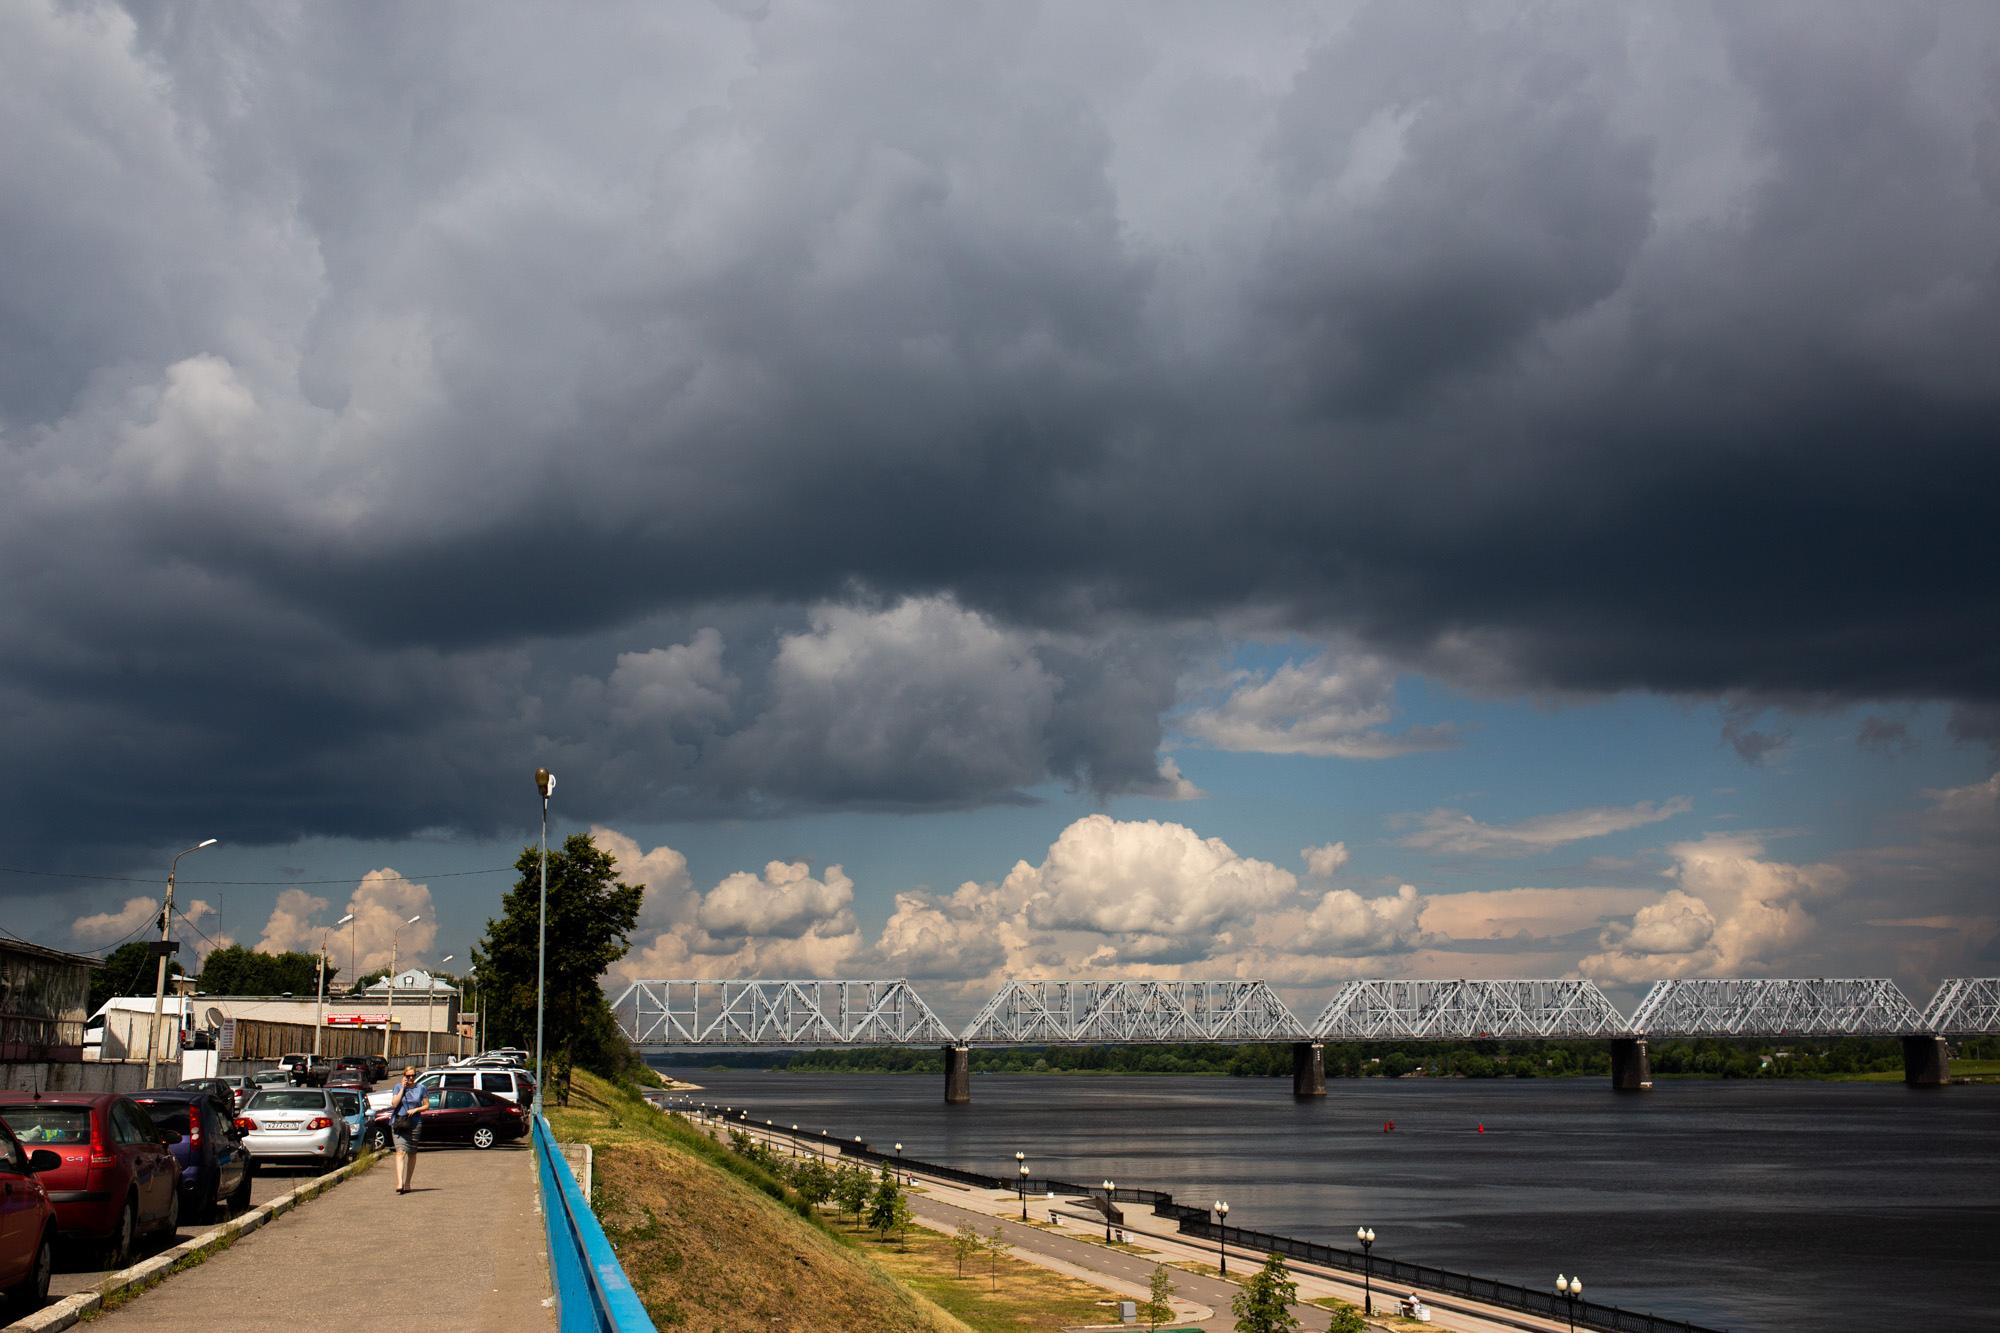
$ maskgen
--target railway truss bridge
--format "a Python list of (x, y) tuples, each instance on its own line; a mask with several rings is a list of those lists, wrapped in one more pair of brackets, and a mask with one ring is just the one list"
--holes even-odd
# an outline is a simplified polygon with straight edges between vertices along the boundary
[(639, 1049), (936, 1046), (946, 1053), (946, 1102), (969, 1102), (971, 1047), (1177, 1043), (1289, 1043), (1293, 1052), (1295, 1095), (1324, 1096), (1323, 1043), (1373, 1041), (1440, 1042), (1604, 1039), (1611, 1046), (1613, 1087), (1627, 1092), (1652, 1086), (1647, 1041), (1652, 1038), (1896, 1037), (1902, 1042), (1906, 1083), (1937, 1087), (1949, 1081), (1948, 1039), (2000, 1034), (2000, 978), (1951, 978), (1920, 1011), (1891, 980), (1877, 978), (1667, 979), (1654, 984), (1628, 1018), (1589, 980), (1354, 980), (1341, 985), (1311, 1022), (1303, 1021), (1264, 981), (1077, 979), (1008, 981), (960, 1032), (953, 1032), (905, 980), (635, 980), (612, 1002), (622, 1033)]

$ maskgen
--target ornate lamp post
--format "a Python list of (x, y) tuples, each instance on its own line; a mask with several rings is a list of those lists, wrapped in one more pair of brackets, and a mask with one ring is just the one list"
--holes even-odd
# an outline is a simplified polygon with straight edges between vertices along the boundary
[(1213, 1203), (1213, 1208), (1218, 1218), (1217, 1226), (1218, 1248), (1221, 1275), (1226, 1278), (1227, 1270), (1226, 1240), (1224, 1234), (1227, 1216), (1231, 1207), (1226, 1201), (1218, 1200)]
[(1566, 1303), (1570, 1333), (1574, 1333), (1575, 1325), (1575, 1304), (1583, 1289), (1583, 1284), (1580, 1277), (1567, 1278), (1559, 1273), (1556, 1285), (1558, 1293), (1564, 1297)]
[(1025, 1199), (1025, 1192), (1030, 1170), (1023, 1160), (1018, 1167), (1019, 1187), (1021, 1206), (1021, 1215), (1024, 1222), (1028, 1220)]
[(1107, 1178), (1102, 1182), (1106, 1197), (1105, 1202), (1105, 1240), (1108, 1245), (1112, 1239), (1111, 1217), (1112, 1213), (1112, 1202), (1115, 1185), (1113, 1179)]
[(1357, 1229), (1356, 1236), (1364, 1251), (1364, 1315), (1372, 1315), (1372, 1246), (1376, 1238), (1376, 1234), (1373, 1229), (1365, 1226)]

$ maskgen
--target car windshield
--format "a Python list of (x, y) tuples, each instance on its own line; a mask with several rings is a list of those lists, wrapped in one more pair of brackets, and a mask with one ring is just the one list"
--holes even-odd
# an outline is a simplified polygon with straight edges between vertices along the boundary
[(357, 1115), (362, 1111), (362, 1098), (359, 1093), (341, 1092), (337, 1091), (329, 1094), (343, 1117)]
[(85, 1144), (91, 1140), (91, 1114), (88, 1107), (53, 1105), (41, 1103), (0, 1105), (0, 1116), (23, 1144), (31, 1145), (54, 1144)]
[(322, 1110), (326, 1108), (325, 1094), (316, 1091), (294, 1090), (268, 1090), (257, 1093), (246, 1106), (246, 1111), (295, 1110)]

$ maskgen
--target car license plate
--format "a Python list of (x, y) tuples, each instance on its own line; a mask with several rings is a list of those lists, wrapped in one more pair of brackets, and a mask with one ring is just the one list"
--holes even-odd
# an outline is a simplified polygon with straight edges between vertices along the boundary
[(267, 1123), (266, 1127), (274, 1131), (295, 1131), (300, 1128), (300, 1122), (292, 1121), (273, 1121)]

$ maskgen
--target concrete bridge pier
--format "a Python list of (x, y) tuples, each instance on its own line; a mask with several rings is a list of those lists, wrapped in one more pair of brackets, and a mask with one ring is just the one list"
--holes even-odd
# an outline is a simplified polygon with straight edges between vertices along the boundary
[(1646, 1038), (1615, 1038), (1611, 1040), (1612, 1083), (1615, 1091), (1626, 1092), (1651, 1090), (1653, 1082)]
[(1325, 1097), (1326, 1093), (1324, 1069), (1323, 1044), (1316, 1042), (1298, 1042), (1292, 1044), (1293, 1068), (1293, 1095), (1297, 1098)]
[(954, 1044), (943, 1048), (945, 1060), (945, 1093), (944, 1100), (947, 1105), (970, 1104), (970, 1089), (969, 1046)]
[(1933, 1036), (1903, 1036), (1901, 1040), (1906, 1085), (1913, 1087), (1940, 1087), (1949, 1083), (1949, 1053), (1945, 1038)]

